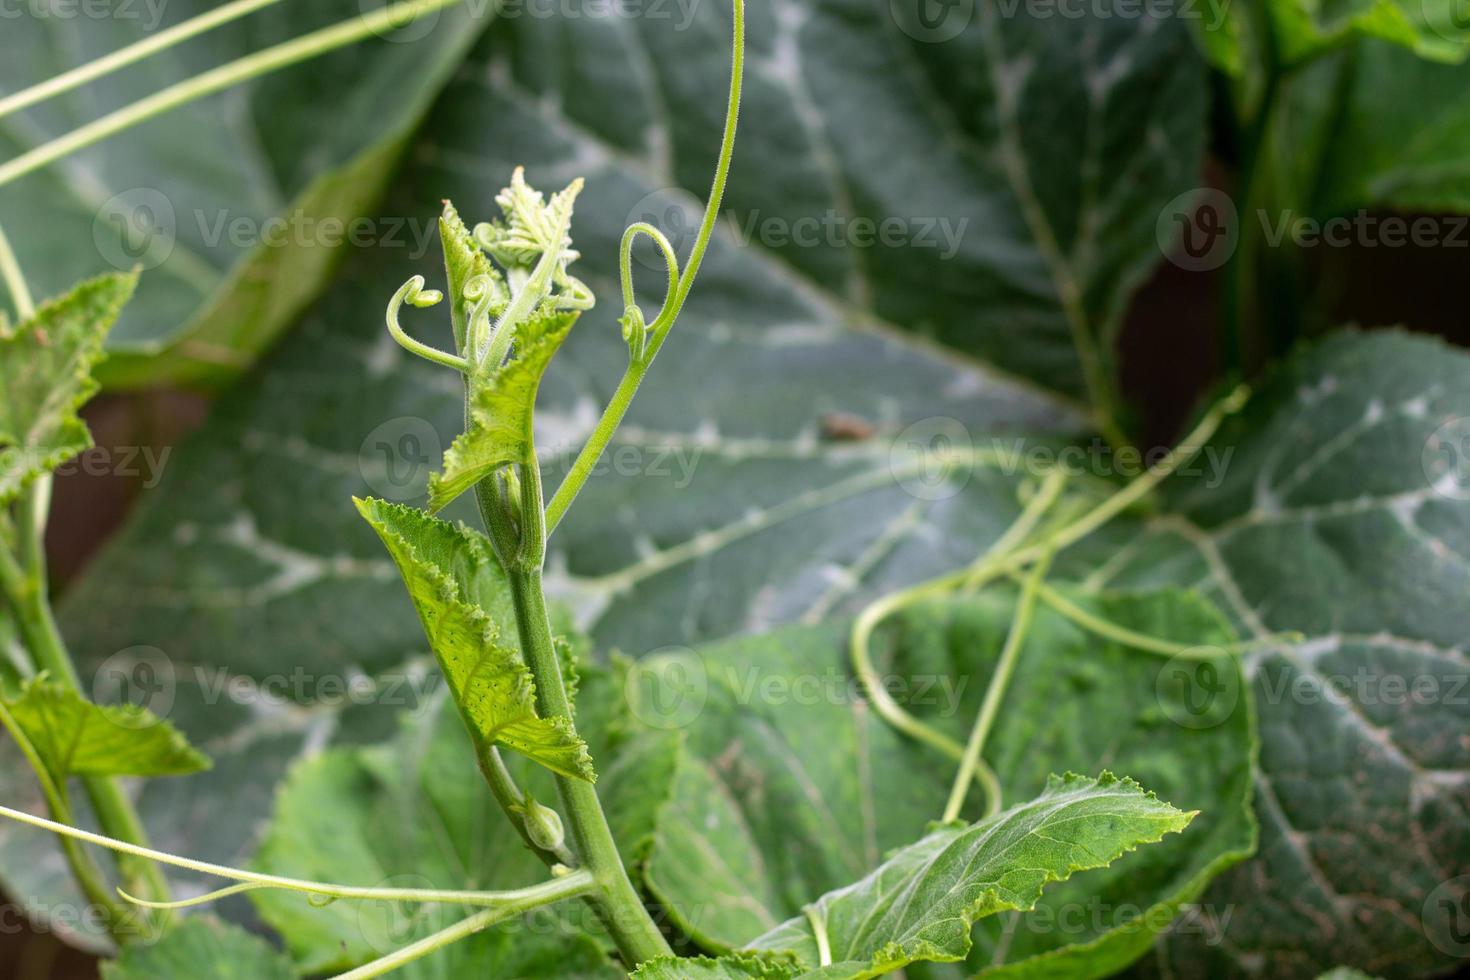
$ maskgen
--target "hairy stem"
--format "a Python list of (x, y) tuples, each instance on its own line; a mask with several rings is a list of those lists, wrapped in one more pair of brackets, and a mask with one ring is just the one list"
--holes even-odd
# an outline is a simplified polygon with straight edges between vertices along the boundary
[[(556, 776), (566, 821), (584, 865), (596, 879), (598, 890), (590, 896), (596, 909), (629, 966), (660, 956), (672, 955), (670, 948), (650, 916), (626, 872), (595, 789), (586, 780)], [(508, 570), (523, 653), (536, 683), (540, 708), (545, 717), (573, 717), (553, 643), (542, 587), (540, 567)]]
[(4, 98), (0, 100), (0, 119), (20, 110), (72, 90), (209, 31), (276, 3), (281, 0), (235, 0), (128, 46)]
[(0, 187), (67, 156), (171, 110), (262, 75), (302, 62), (421, 18), (463, 0), (405, 0), (244, 57), (164, 89), (0, 165)]

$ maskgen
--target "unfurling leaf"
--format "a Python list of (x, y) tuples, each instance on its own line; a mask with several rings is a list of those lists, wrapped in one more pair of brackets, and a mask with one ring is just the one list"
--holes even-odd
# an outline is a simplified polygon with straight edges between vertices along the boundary
[(99, 388), (91, 372), (102, 356), (104, 338), (136, 287), (137, 275), (110, 274), (81, 284), (64, 296), (45, 304), (31, 317), (0, 332), (0, 505), (14, 500), (33, 481), (93, 445), (89, 434), (77, 411)]
[(495, 607), (507, 587), (488, 540), (465, 527), (452, 525), (411, 508), (371, 499), (356, 501), (359, 511), (379, 534), (399, 567), (429, 639), (430, 645), (469, 727), (485, 741), (517, 751), (560, 774), (592, 781), (595, 777), (588, 751), (567, 717), (543, 718), (537, 714), (534, 680), (514, 644), (501, 639), (500, 629), (514, 628), (512, 623), (496, 623), (486, 610)]
[(532, 424), (535, 400), (542, 375), (576, 319), (577, 312), (546, 310), (534, 315), (518, 327), (514, 357), (477, 387), (471, 398), (468, 429), (455, 439), (445, 454), (443, 472), (430, 476), (429, 507), (437, 512), (499, 467), (511, 463), (532, 464)]
[(69, 776), (131, 776), (150, 777), (191, 774), (210, 768), (210, 760), (192, 746), (175, 727), (144, 709), (133, 705), (98, 705), (85, 700), (79, 693), (42, 677), (26, 682), (19, 697), (7, 702), (7, 707), (55, 781), (60, 782)]
[(1068, 879), (1073, 872), (1106, 866), (1141, 843), (1152, 843), (1187, 826), (1194, 814), (1181, 812), (1130, 781), (1104, 772), (1097, 780), (1072, 774), (1052, 778), (1041, 796), (974, 825), (955, 824), (938, 827), (921, 840), (898, 851), (865, 879), (827, 894), (808, 907), (807, 914), (785, 922), (751, 944), (753, 949), (792, 953), (817, 977), (873, 978), (915, 962), (962, 960), (971, 947), (971, 928), (976, 920), (1002, 911), (1031, 909), (1047, 883)]

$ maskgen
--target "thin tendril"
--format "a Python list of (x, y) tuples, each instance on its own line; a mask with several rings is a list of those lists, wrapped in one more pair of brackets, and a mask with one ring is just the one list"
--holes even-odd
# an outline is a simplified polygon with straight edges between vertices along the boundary
[(0, 165), (0, 187), (67, 156), (171, 110), (247, 81), (392, 29), (398, 28), (464, 0), (403, 0), (370, 13), (356, 15), (337, 24), (233, 61), (167, 88), (68, 133)]
[(424, 359), (467, 373), (471, 368), (465, 359), (425, 344), (409, 336), (402, 328), (399, 321), (400, 309), (404, 303), (420, 308), (432, 307), (443, 299), (443, 295), (439, 290), (426, 290), (424, 276), (415, 275), (401, 286), (391, 299), (386, 311), (386, 321), (390, 334), (403, 348)]
[(664, 257), (668, 279), (665, 299), (658, 315), (647, 329), (656, 331), (661, 329), (670, 313), (677, 294), (679, 279), (679, 265), (676, 252), (666, 236), (656, 227), (644, 221), (629, 226), (625, 231), (621, 242), (620, 255), (620, 274), (624, 311), (636, 305), (631, 266), (632, 250), (638, 236), (642, 235), (651, 239), (659, 249)]
[(273, 888), (333, 899), (362, 899), (457, 904), (495, 908), (520, 901), (534, 889), (494, 892), (417, 889), (390, 889), (339, 885), (253, 872), (179, 856), (107, 837), (0, 805), (1, 816), (73, 839), (107, 848), (114, 851), (205, 874), (246, 883), (257, 888)]
[(1030, 627), (1040, 586), (1050, 562), (1051, 551), (1047, 550), (1033, 568), (1020, 595), (1009, 632), (974, 725), (942, 819), (945, 824), (958, 818), (989, 733), (994, 723)]
[(720, 151), (703, 219), (690, 255), (674, 290), (672, 303), (667, 301), (659, 319), (659, 329), (650, 331), (643, 357), (632, 360), (596, 427), (546, 507), (545, 524), (548, 535), (554, 530), (587, 480), (617, 429), (658, 351), (669, 334), (696, 277), (718, 217), (728, 179), (738, 122), (743, 80), (745, 34), (744, 0), (732, 0), (732, 66), (725, 125)]
[(522, 900), (514, 905), (482, 911), (412, 944), (362, 966), (336, 976), (333, 980), (368, 980), (383, 975), (512, 916), (530, 909), (589, 894), (598, 887), (590, 871), (580, 870), (524, 890)]
[(90, 62), (0, 100), (0, 120), (20, 110), (65, 93), (172, 47), (182, 42), (229, 23), (281, 0), (235, 0)]
[[(871, 638), (877, 627), (890, 616), (908, 606), (961, 585), (975, 589), (1000, 574), (1005, 559), (1024, 542), (1060, 495), (1067, 476), (1061, 471), (1052, 471), (1016, 520), (977, 561), (959, 571), (893, 594), (872, 604), (861, 613), (854, 624), (850, 641), (850, 656), (854, 669), (875, 709), (894, 728), (935, 748), (958, 761), (964, 757), (964, 746), (911, 714), (894, 700), (883, 684), (872, 662), (870, 650)], [(998, 811), (1000, 794), (998, 781), (982, 760), (974, 770), (987, 799), (987, 814)]]
[[(1210, 644), (1190, 645), (1135, 631), (1100, 617), (1075, 604), (1057, 589), (1044, 583), (1039, 586), (1041, 600), (1059, 613), (1085, 630), (1120, 643), (1129, 648), (1172, 658), (1208, 660), (1225, 654), (1241, 652), (1282, 643), (1296, 643), (1304, 639), (1303, 634), (1292, 632), (1270, 634), (1253, 640), (1224, 644)], [(1022, 575), (1013, 571), (1007, 574), (1015, 581), (1022, 582)]]
[(34, 302), (15, 253), (4, 231), (0, 228), (0, 277), (4, 282), (10, 294), (19, 319), (26, 320), (33, 316), (35, 312)]

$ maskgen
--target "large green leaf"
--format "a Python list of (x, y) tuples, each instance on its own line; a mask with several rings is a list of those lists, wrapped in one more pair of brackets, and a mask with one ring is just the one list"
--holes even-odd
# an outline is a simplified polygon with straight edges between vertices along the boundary
[(1287, 362), (1214, 443), (1236, 450), (1223, 482), (1181, 477), (1169, 488), (1178, 513), (1122, 533), (1114, 571), (1119, 582), (1189, 582), (1216, 599), (1248, 639), (1293, 629), (1307, 636), (1301, 643), (1273, 643), (1245, 659), (1258, 706), (1261, 744), (1255, 796), (1262, 840), (1259, 857), (1222, 877), (1203, 901), (1235, 912), (1226, 930), (1173, 936), (1160, 955), (1166, 976), (1310, 977), (1334, 961), (1389, 976), (1421, 975), (1453, 968), (1454, 902), (1439, 902), (1470, 854), (1470, 765), (1465, 741), (1470, 705), (1466, 700), (1465, 597), (1470, 590), (1470, 483), (1465, 442), (1470, 411), (1470, 358), (1435, 341), (1387, 333), (1339, 335)]
[[(1199, 814), (1184, 837), (1168, 839), (1077, 880), (1048, 889), (1033, 913), (995, 918), (978, 926), (966, 971), (935, 970), (934, 975), (1107, 977), (1143, 955), (1163, 928), (1201, 932), (1232, 912), (1196, 902), (1214, 876), (1253, 853), (1257, 833), (1251, 810), (1251, 776), (1255, 750), (1254, 722), (1238, 664), (1222, 648), (1234, 640), (1219, 611), (1196, 595), (1175, 589), (1135, 594), (1070, 594), (1070, 599), (1094, 615), (1137, 632), (1180, 642), (1205, 659), (1166, 658), (1091, 634), (1049, 609), (1037, 614), (985, 754), (1009, 803), (1041, 793), (1051, 769), (1115, 767)], [(982, 699), (1011, 618), (1014, 599), (1003, 592), (914, 610), (893, 629), (890, 662), (879, 670), (903, 677), (951, 676), (969, 679), (957, 709), (946, 711), (932, 698), (911, 698), (910, 709), (962, 742)], [(1221, 695), (1200, 706), (1178, 684), (1180, 675), (1192, 682), (1196, 675), (1213, 678)]]
[(17, 324), (0, 323), (0, 507), (13, 501), (31, 482), (92, 445), (90, 434), (77, 413), (98, 388), (92, 374), (109, 330), (132, 294), (137, 281), (136, 275), (113, 274), (82, 283), (63, 296), (43, 304), (33, 316)]
[(8, 701), (6, 706), (54, 780), (60, 782), (73, 775), (114, 776), (173, 776), (190, 774), (209, 768), (209, 760), (191, 746), (173, 726), (135, 705), (103, 706), (90, 703), (72, 689), (40, 678), (26, 682), (18, 698)]
[[(450, 9), (396, 36), (368, 41), (172, 112), (0, 189), (0, 223), (10, 230), (32, 288), (47, 293), (112, 266), (125, 271), (140, 263), (151, 270), (109, 344), (114, 355), (103, 377), (110, 385), (159, 381), (213, 382), (235, 375), (283, 331), (320, 292), (349, 242), (411, 253), (428, 247), (434, 220), (428, 215), (368, 220), (417, 123), (487, 20), (465, 7)], [(352, 0), (273, 6), (86, 88), (0, 121), (0, 158), (10, 158), (195, 73), (321, 27), (354, 18), (370, 7)], [(0, 34), (0, 91), (14, 92), (214, 7), (198, 0), (136, 6), (103, 18), (18, 7)]]
[(1103, 867), (1139, 846), (1183, 830), (1193, 816), (1160, 801), (1131, 781), (1104, 774), (1096, 780), (1071, 774), (1050, 779), (1042, 794), (974, 825), (951, 824), (939, 827), (919, 841), (895, 852), (876, 871), (845, 888), (826, 894), (794, 918), (753, 942), (753, 948), (792, 953), (817, 976), (835, 978), (873, 978), (917, 961), (962, 960), (971, 948), (970, 928), (975, 921), (1008, 910), (1028, 910), (1034, 906), (1048, 883), (1067, 880), (1075, 872)]
[[(657, 808), (648, 842), (638, 851), (643, 881), (686, 931), (712, 950), (742, 945), (819, 894), (842, 884), (942, 811), (953, 765), (897, 736), (860, 701), (845, 665), (845, 632), (823, 629), (791, 629), (644, 661), (625, 684), (633, 728), (681, 730), (686, 748), (670, 766), (657, 747), (632, 743), (617, 754), (643, 758), (634, 797)], [(1036, 914), (980, 927), (970, 967), (1008, 973), (1049, 970), (1068, 977), (1107, 976), (1143, 954), (1159, 931), (1220, 871), (1251, 853), (1255, 836), (1249, 801), (1253, 738), (1249, 702), (1236, 697), (1199, 720), (1165, 697), (1168, 660), (1084, 633), (1055, 613), (1039, 613), (987, 753), (1009, 802), (1041, 793), (1052, 766), (1133, 769), (1182, 804), (1203, 811), (1186, 839), (1168, 840), (1076, 882), (1047, 891)], [(987, 598), (918, 609), (904, 619), (880, 672), (895, 696), (963, 741), (1011, 619), (1013, 596), (1003, 591)], [(1074, 600), (1128, 628), (1208, 649), (1232, 642), (1216, 610), (1193, 595), (1167, 592)], [(1239, 696), (1239, 668), (1224, 652), (1204, 664)], [(608, 793), (616, 805), (625, 799), (619, 779), (609, 779)], [(692, 908), (699, 917), (680, 920), (680, 910)]]
[(187, 918), (152, 944), (135, 944), (126, 948), (115, 961), (101, 964), (103, 980), (198, 980), (204, 976), (214, 980), (293, 980), (296, 976), (288, 959), (271, 947), (268, 942), (235, 926), (200, 916)]
[[(1296, 76), (1285, 93), (1275, 131), (1273, 166), (1288, 177), (1295, 199), (1284, 203), (1296, 208), (1298, 215), (1327, 218), (1363, 207), (1393, 208), (1409, 212), (1470, 211), (1470, 180), (1462, 163), (1470, 149), (1467, 131), (1470, 65), (1448, 65), (1425, 61), (1391, 45), (1362, 45), (1323, 61)], [(1451, 219), (1437, 222), (1435, 244), (1454, 249), (1470, 239), (1463, 226)], [(1366, 248), (1384, 242), (1379, 225), (1364, 234)]]
[[(373, 887), (493, 890), (533, 885), (550, 874), (522, 843), (476, 773), (473, 750), (452, 710), (429, 709), (389, 742), (370, 749), (333, 749), (298, 765), (283, 786), (257, 864), (276, 874)], [(382, 901), (341, 901), (320, 909), (298, 894), (259, 891), (252, 896), (263, 917), (282, 935), (299, 969), (308, 973), (338, 970), (384, 955), (470, 915), (475, 910), (451, 905), (419, 905)], [(578, 904), (541, 911), (486, 930), (404, 967), (397, 975), (414, 980), (443, 977), (614, 978), (618, 976), (597, 940), (577, 927), (593, 923), (590, 910)]]
[[(595, 777), (585, 743), (577, 736), (570, 718), (537, 716), (535, 681), (514, 642), (502, 637), (515, 629), (514, 619), (491, 611), (503, 606), (508, 586), (487, 538), (469, 529), (434, 519), (421, 510), (376, 500), (358, 501), (358, 509), (382, 539), (398, 565), (428, 635), (430, 645), (468, 726), (488, 745), (498, 744), (523, 754), (560, 774), (594, 781)], [(480, 597), (487, 594), (488, 601), (482, 606)]]

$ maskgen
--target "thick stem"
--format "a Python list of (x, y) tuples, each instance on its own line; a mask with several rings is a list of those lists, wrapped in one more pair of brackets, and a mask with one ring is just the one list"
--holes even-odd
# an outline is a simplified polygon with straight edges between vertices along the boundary
[[(585, 780), (557, 776), (566, 821), (585, 865), (596, 881), (599, 889), (590, 897), (602, 921), (630, 966), (672, 952), (627, 874), (593, 785)], [(553, 644), (542, 587), (540, 567), (508, 570), (522, 650), (537, 686), (540, 711), (548, 717), (572, 717), (572, 713)]]

